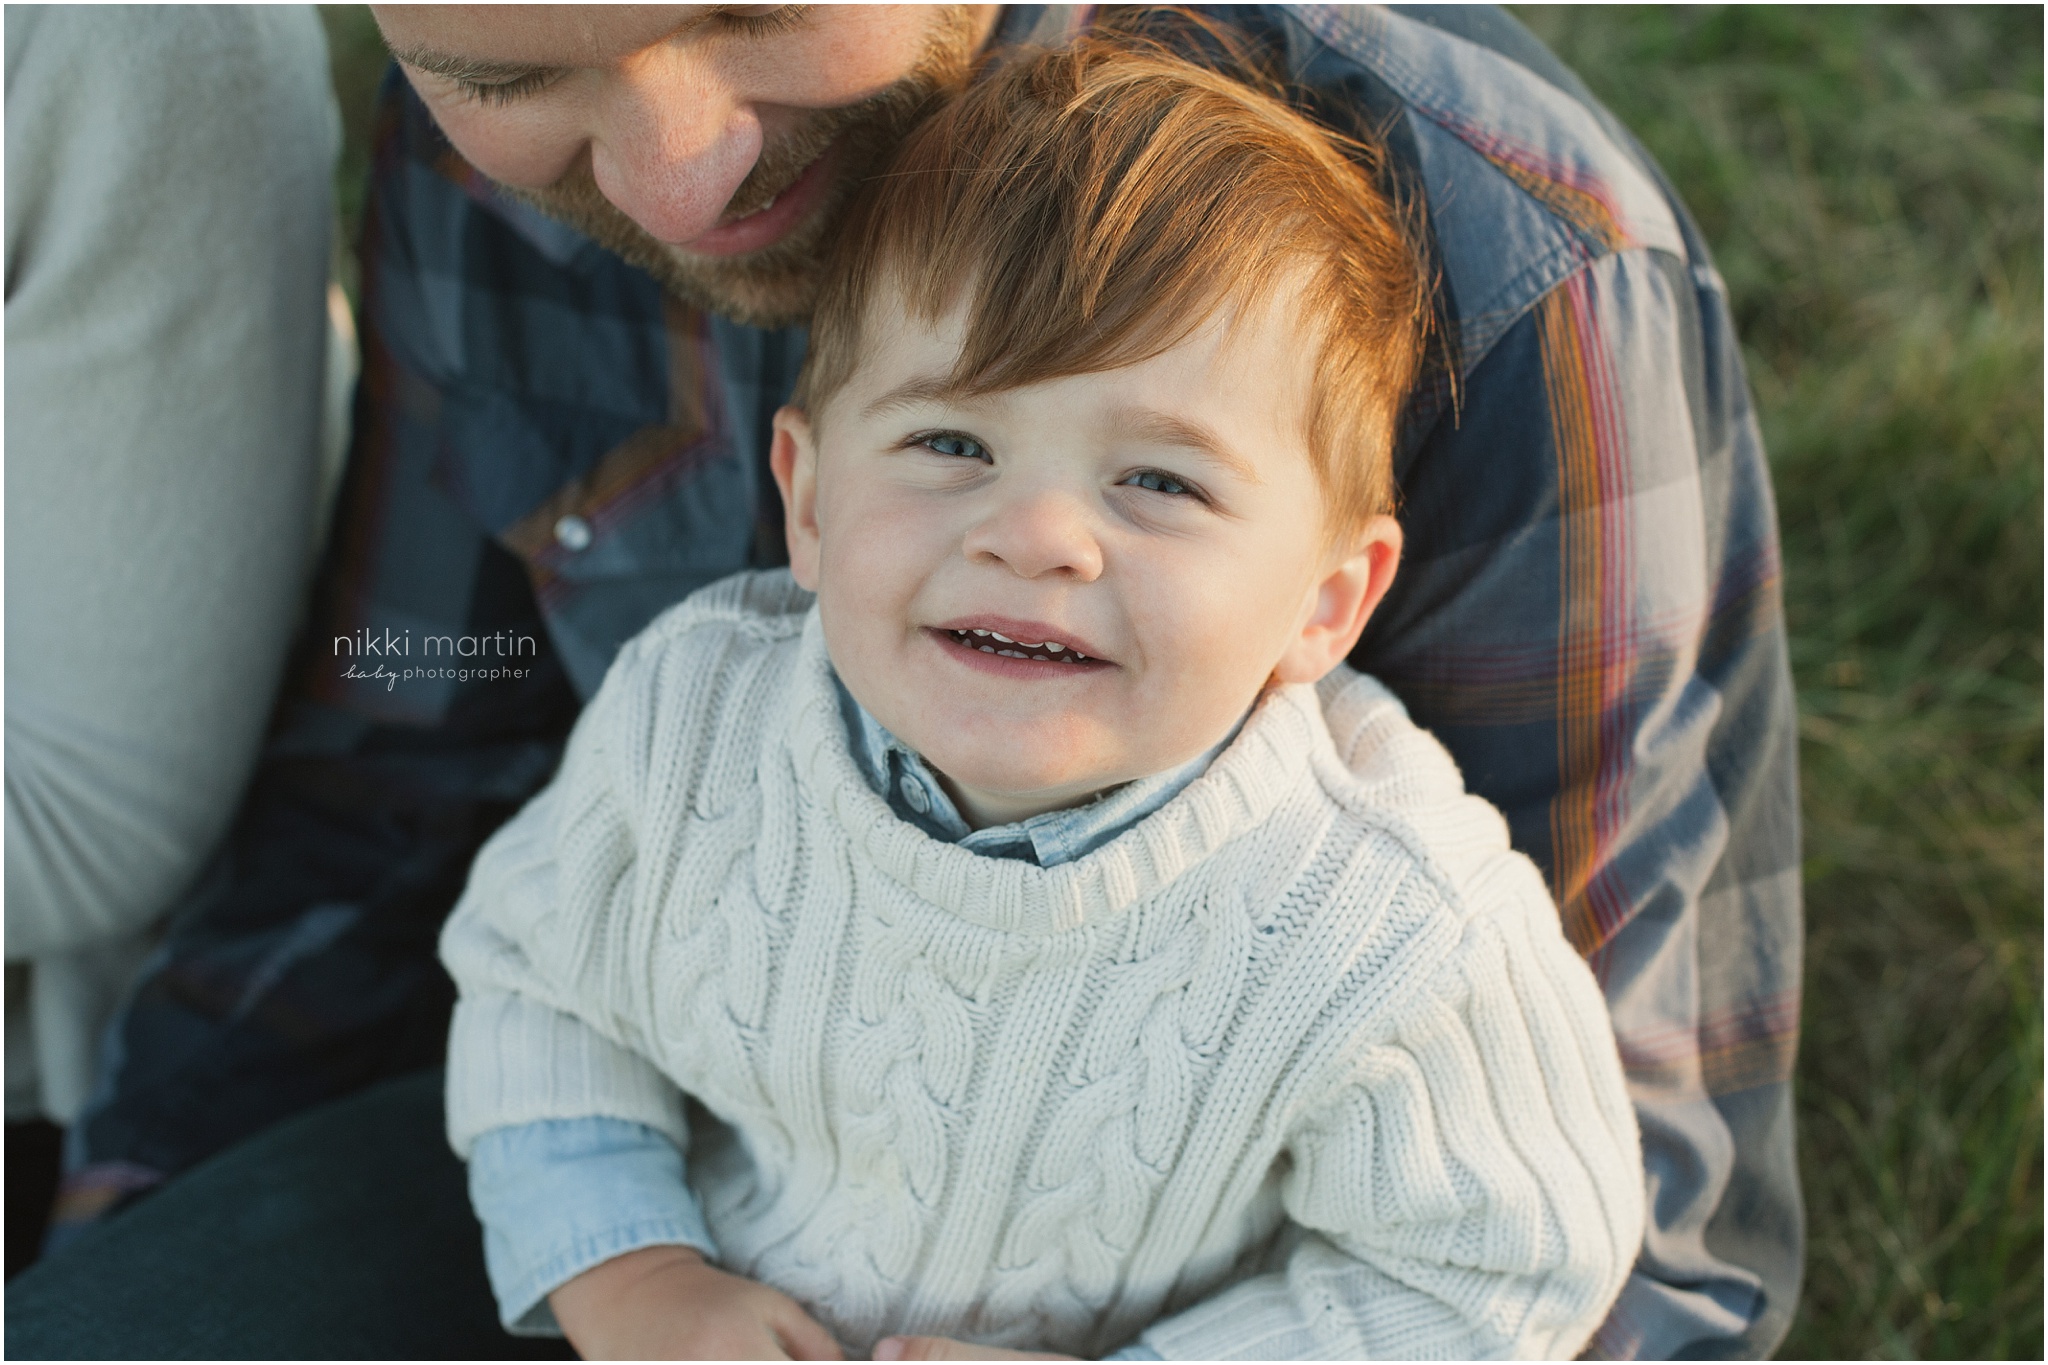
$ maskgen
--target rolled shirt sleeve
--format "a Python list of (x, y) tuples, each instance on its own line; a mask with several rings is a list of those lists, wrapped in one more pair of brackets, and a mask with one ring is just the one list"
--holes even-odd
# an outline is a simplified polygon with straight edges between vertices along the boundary
[(470, 1152), (468, 1174), (471, 1202), (484, 1228), (486, 1270), (506, 1329), (517, 1335), (560, 1335), (546, 1296), (574, 1277), (620, 1255), (656, 1245), (688, 1246), (714, 1258), (717, 1250), (695, 1196), (686, 1184), (683, 1152), (669, 1136), (645, 1125), (600, 1116), (497, 1128), (478, 1136)]

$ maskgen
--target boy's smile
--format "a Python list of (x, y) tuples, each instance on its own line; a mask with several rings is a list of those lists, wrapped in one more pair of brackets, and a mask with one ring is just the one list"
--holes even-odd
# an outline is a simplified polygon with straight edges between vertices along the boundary
[(1220, 741), (1269, 681), (1314, 681), (1344, 656), (1393, 573), (1400, 532), (1386, 516), (1329, 549), (1322, 492), (1307, 453), (1310, 347), (1291, 325), (1291, 290), (1256, 314), (1220, 312), (1167, 352), (1135, 365), (986, 394), (954, 395), (945, 383), (961, 348), (958, 311), (932, 328), (909, 318), (886, 292), (863, 334), (864, 363), (812, 421), (793, 408), (778, 415), (774, 465), (788, 505), (792, 561), (799, 581), (817, 590), (829, 654), (848, 690), (884, 725), (938, 769), (970, 824), (990, 825), (1077, 803), (1108, 788), (1181, 765)]
[(1037, 622), (1022, 622), (1006, 617), (984, 616), (930, 628), (941, 644), (956, 646), (963, 662), (1005, 676), (1035, 679), (1042, 676), (1038, 670), (1016, 664), (1055, 663), (1072, 667), (1109, 667), (1109, 661), (1085, 650), (1096, 647), (1086, 642), (1068, 643), (1055, 638), (1065, 633), (1080, 641), (1079, 635)]

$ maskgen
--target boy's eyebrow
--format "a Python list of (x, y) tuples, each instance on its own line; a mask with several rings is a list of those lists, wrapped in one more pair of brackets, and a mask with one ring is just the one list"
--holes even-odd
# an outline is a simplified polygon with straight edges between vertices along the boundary
[(1212, 427), (1200, 421), (1141, 407), (1120, 408), (1114, 414), (1117, 424), (1138, 438), (1152, 443), (1185, 448), (1207, 457), (1226, 468), (1242, 480), (1255, 485), (1263, 483), (1252, 462), (1233, 449)]
[(961, 394), (947, 376), (927, 375), (906, 381), (889, 390), (868, 404), (862, 411), (863, 419), (871, 420), (899, 408), (909, 407), (924, 403), (947, 403), (972, 402), (972, 396)]

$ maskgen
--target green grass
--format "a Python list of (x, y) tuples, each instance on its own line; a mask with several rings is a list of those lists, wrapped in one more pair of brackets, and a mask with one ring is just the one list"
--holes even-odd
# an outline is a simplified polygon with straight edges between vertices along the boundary
[(341, 224), (337, 245), (337, 270), (352, 302), (357, 302), (358, 278), (355, 248), (365, 194), (369, 165), (368, 135), (378, 83), (390, 59), (367, 5), (322, 5), (318, 7), (328, 41), (331, 73), (344, 131), (344, 141), (336, 171), (336, 198)]
[[(1810, 1241), (1805, 1297), (1785, 1357), (2040, 1357), (2042, 1349), (2041, 1011), (2042, 797), (2042, 19), (2040, 9), (1695, 8), (1518, 10), (1658, 156), (1701, 221), (1729, 283), (1776, 477), (1786, 560), (1785, 593), (1800, 697), (1809, 939), (1798, 1101)], [(340, 179), (343, 213), (358, 213), (369, 91), (384, 58), (360, 7), (324, 6), (350, 140)]]
[(2042, 18), (2040, 9), (1520, 9), (1516, 10), (1650, 146), (1699, 217), (1730, 287), (1775, 474), (1786, 558), (1785, 589), (1801, 715), (1808, 926), (1804, 1043), (1796, 1091), (1811, 1245), (1803, 1307), (1782, 1354), (1793, 1357), (2037, 1357), (2042, 1353), (2041, 1017), (2042, 793)]

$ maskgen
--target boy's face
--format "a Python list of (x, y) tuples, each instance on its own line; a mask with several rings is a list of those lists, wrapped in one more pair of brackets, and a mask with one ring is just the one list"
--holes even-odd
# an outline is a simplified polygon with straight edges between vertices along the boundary
[(812, 423), (792, 408), (778, 415), (774, 465), (785, 496), (794, 573), (818, 594), (829, 655), (850, 692), (882, 723), (940, 770), (970, 823), (986, 826), (1073, 804), (1098, 791), (1183, 764), (1221, 740), (1269, 680), (1314, 681), (1345, 656), (1393, 576), (1399, 528), (1385, 516), (1331, 550), (1305, 432), (1311, 355), (1283, 297), (1256, 314), (1218, 314), (1181, 345), (1143, 364), (966, 399), (937, 397), (960, 349), (961, 317), (927, 328), (884, 298), (861, 341), (868, 359)]

